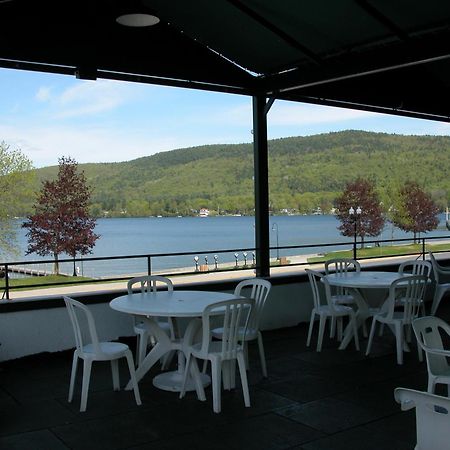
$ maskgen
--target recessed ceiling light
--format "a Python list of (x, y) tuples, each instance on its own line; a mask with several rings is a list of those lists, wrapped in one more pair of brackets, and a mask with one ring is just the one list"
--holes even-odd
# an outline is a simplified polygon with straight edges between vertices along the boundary
[(116, 20), (116, 22), (122, 25), (130, 27), (146, 27), (155, 25), (160, 22), (159, 18), (153, 15), (147, 14), (137, 13), (135, 14), (127, 14), (119, 16)]

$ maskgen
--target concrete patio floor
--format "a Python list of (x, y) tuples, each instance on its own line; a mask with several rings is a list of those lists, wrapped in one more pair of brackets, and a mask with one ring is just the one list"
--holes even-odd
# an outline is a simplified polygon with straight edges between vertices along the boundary
[[(213, 414), (211, 388), (206, 389), (207, 402), (199, 402), (193, 392), (180, 401), (176, 393), (165, 392), (152, 387), (152, 376), (160, 370), (157, 366), (140, 383), (143, 406), (136, 406), (132, 393), (127, 391), (113, 392), (109, 363), (94, 363), (86, 413), (79, 413), (81, 371), (79, 375), (74, 402), (69, 405), (67, 398), (72, 352), (48, 353), (1, 363), (0, 371), (0, 448), (29, 450), (90, 449), (277, 449), (332, 450), (413, 449), (415, 444), (415, 411), (402, 412), (393, 396), (394, 388), (402, 386), (425, 391), (427, 378), (426, 364), (418, 362), (416, 349), (406, 355), (403, 367), (396, 364), (394, 339), (387, 330), (384, 337), (376, 339), (372, 355), (364, 357), (367, 340), (362, 338), (362, 352), (355, 351), (353, 344), (346, 351), (339, 351), (336, 340), (326, 339), (322, 353), (306, 347), (307, 324), (291, 328), (264, 332), (269, 378), (262, 379), (256, 346), (251, 345), (249, 378), (252, 407), (245, 409), (240, 389), (222, 394), (222, 414)], [(450, 302), (443, 301), (438, 314), (446, 320), (450, 319)], [(124, 360), (120, 363), (122, 386), (128, 378)], [(133, 349), (135, 339), (124, 339)]]

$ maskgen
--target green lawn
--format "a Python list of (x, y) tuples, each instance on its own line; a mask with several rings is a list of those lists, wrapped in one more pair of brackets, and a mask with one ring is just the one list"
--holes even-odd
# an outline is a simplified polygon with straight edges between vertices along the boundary
[[(80, 276), (72, 277), (74, 276), (52, 275), (45, 276), (38, 277), (16, 278), (9, 278), (9, 286), (14, 288), (21, 287), (26, 290), (30, 286), (51, 284), (58, 283), (70, 283), (67, 285), (76, 285), (80, 281), (90, 280), (90, 278)], [(5, 288), (5, 280), (1, 278), (0, 283), (0, 290)], [(48, 287), (50, 286), (37, 286), (32, 289), (39, 289)]]
[[(422, 252), (422, 244), (411, 244), (409, 245), (386, 246), (374, 247), (369, 247), (361, 249), (357, 248), (357, 255), (358, 259), (382, 257), (387, 257), (395, 255), (416, 255)], [(330, 259), (337, 258), (353, 258), (353, 249), (349, 250), (337, 251), (327, 253), (322, 256), (308, 258), (308, 263), (314, 263), (323, 262)], [(450, 243), (444, 244), (427, 244), (425, 248), (427, 252), (431, 251), (433, 252), (449, 250), (450, 252)]]

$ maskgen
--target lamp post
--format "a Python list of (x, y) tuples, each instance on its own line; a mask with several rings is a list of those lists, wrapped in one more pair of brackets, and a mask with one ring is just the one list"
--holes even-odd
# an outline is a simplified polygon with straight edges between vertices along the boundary
[(73, 275), (74, 277), (77, 276), (76, 264), (75, 257), (76, 259), (76, 255), (74, 255), (73, 258)]
[(362, 210), (360, 206), (359, 205), (356, 209), (356, 210), (352, 207), (351, 206), (348, 212), (349, 216), (352, 218), (354, 226), (354, 234), (353, 255), (353, 259), (356, 260), (357, 258), (357, 247), (356, 249), (357, 241), (357, 221), (360, 220), (360, 215), (361, 217)]
[(276, 235), (277, 251), (277, 261), (281, 260), (280, 259), (279, 252), (279, 238), (278, 225), (277, 223), (273, 223), (272, 227), (272, 231), (276, 231)]
[(195, 271), (198, 272), (199, 270), (199, 266), (198, 264), (199, 258), (198, 256), (194, 256), (195, 267)]

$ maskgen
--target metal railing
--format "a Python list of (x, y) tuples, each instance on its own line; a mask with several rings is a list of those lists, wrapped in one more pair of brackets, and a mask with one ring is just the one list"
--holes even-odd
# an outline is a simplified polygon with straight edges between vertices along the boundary
[[(73, 264), (75, 274), (75, 263), (90, 263), (119, 260), (123, 261), (130, 260), (145, 260), (146, 268), (145, 273), (138, 273), (147, 275), (157, 274), (170, 277), (192, 275), (210, 272), (233, 272), (240, 270), (257, 269), (255, 254), (255, 248), (238, 248), (221, 250), (193, 252), (147, 254), (101, 257), (83, 257), (57, 260), (59, 264), (68, 263)], [(361, 243), (340, 242), (271, 247), (269, 251), (276, 252), (277, 258), (273, 262), (272, 266), (302, 266), (312, 264), (307, 261), (293, 262), (288, 260), (289, 256), (294, 256), (293, 251), (303, 251), (307, 249), (318, 249), (323, 250), (343, 247), (359, 259), (393, 258), (407, 255), (425, 259), (427, 251), (427, 242), (439, 240), (449, 240), (449, 252), (450, 250), (450, 234), (449, 236), (427, 237), (422, 237), (416, 240), (419, 244), (419, 251), (408, 253), (403, 252), (375, 255), (368, 257), (358, 257), (358, 247)], [(113, 277), (109, 276), (84, 279), (73, 276), (67, 281), (63, 281), (11, 286), (11, 273), (28, 266), (35, 266), (39, 269), (28, 269), (29, 274), (45, 272), (38, 268), (44, 264), (55, 264), (54, 258), (48, 260), (32, 260), (5, 262), (0, 264), (3, 269), (4, 287), (3, 298), (10, 299), (10, 292), (13, 290), (85, 284), (126, 281), (139, 274), (134, 273)], [(192, 256), (193, 263), (191, 267), (177, 268), (157, 271), (153, 270), (154, 260), (160, 258), (185, 257)], [(381, 249), (390, 248), (381, 244), (412, 243), (412, 238), (401, 238), (403, 239), (368, 240), (364, 242), (365, 248), (372, 245)], [(229, 255), (230, 260), (219, 264), (219, 255)], [(199, 263), (200, 259), (199, 254), (205, 259), (205, 264)], [(286, 256), (280, 259), (280, 252), (284, 252)], [(299, 254), (305, 256), (304, 252)]]
[[(218, 272), (226, 272), (240, 270), (253, 269), (257, 268), (254, 248), (239, 248), (233, 249), (195, 252), (163, 253), (131, 255), (112, 256), (106, 257), (85, 257), (58, 259), (58, 264), (61, 265), (65, 263), (70, 264), (107, 261), (122, 260), (120, 261), (145, 259), (146, 263), (146, 270), (145, 274), (150, 275), (155, 274), (167, 276), (182, 276), (199, 274), (203, 272), (203, 264), (196, 264), (195, 258), (192, 268), (187, 267), (179, 269), (174, 268), (173, 270), (154, 272), (152, 261), (157, 258), (172, 257), (179, 257), (205, 255), (231, 254), (235, 255), (239, 253), (251, 254), (251, 262), (247, 259), (245, 263), (239, 264), (236, 256), (235, 261), (219, 265), (213, 256), (214, 262), (205, 272), (213, 271)], [(0, 263), (4, 280), (3, 294), (2, 298), (10, 299), (10, 291), (14, 290), (73, 285), (78, 284), (106, 283), (110, 282), (125, 281), (137, 275), (137, 273), (114, 277), (101, 277), (85, 279), (81, 279), (77, 280), (75, 276), (71, 277), (69, 281), (61, 281), (46, 283), (27, 284), (26, 286), (11, 286), (11, 273), (17, 272), (21, 273), (21, 269), (30, 266), (38, 266), (44, 264), (55, 264), (55, 259), (49, 259), (47, 260), (28, 260), (5, 262)], [(34, 271), (29, 269), (23, 272), (32, 272)]]

